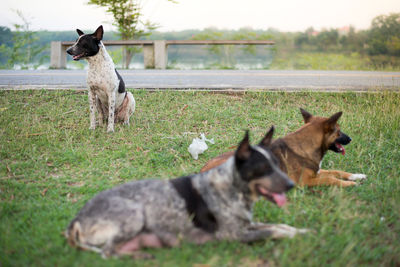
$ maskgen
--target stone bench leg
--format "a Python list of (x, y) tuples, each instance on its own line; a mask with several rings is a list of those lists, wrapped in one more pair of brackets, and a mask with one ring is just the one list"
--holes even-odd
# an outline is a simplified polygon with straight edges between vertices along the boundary
[(155, 68), (158, 69), (166, 69), (168, 57), (167, 59), (167, 48), (166, 41), (164, 40), (156, 40), (158, 41), (154, 41), (154, 50)]
[(148, 45), (143, 45), (144, 59), (144, 64), (145, 68), (166, 69), (168, 57), (167, 54), (167, 48), (166, 41), (164, 40), (157, 40), (153, 42), (155, 43), (154, 44)]
[(50, 68), (55, 69), (65, 69), (66, 67), (66, 47), (61, 44), (61, 42), (51, 42), (51, 45)]
[(152, 44), (150, 45), (143, 45), (144, 66), (145, 69), (153, 69), (155, 68), (154, 55), (154, 45)]

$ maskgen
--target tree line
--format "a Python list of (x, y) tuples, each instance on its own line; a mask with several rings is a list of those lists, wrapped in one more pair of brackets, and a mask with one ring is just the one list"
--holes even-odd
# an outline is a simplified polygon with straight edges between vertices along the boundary
[[(160, 32), (153, 29), (145, 34), (138, 34), (136, 39), (150, 39), (155, 40), (159, 39), (174, 40), (204, 39), (257, 40), (275, 40), (277, 50), (289, 50), (293, 51), (349, 53), (354, 52), (367, 56), (400, 57), (400, 13), (392, 13), (387, 15), (381, 15), (374, 18), (369, 29), (365, 30), (357, 30), (353, 27), (342, 29), (325, 29), (320, 31), (310, 28), (303, 32), (281, 32), (275, 29), (261, 30), (246, 28), (235, 30), (221, 30), (214, 28), (210, 28), (202, 30), (189, 30), (174, 32)], [(77, 39), (75, 31), (30, 31), (29, 22), (23, 19), (23, 24), (14, 24), (14, 29), (0, 26), (0, 67), (5, 68), (12, 68), (16, 63), (25, 67), (33, 63), (40, 64), (49, 60), (50, 41), (69, 41)], [(231, 47), (211, 46), (206, 49), (212, 54), (228, 54)], [(106, 32), (104, 39), (108, 40), (127, 39), (120, 32)], [(247, 53), (254, 53), (254, 47), (248, 46), (242, 48)], [(138, 52), (137, 50), (129, 50), (128, 54)]]
[(381, 15), (376, 17), (372, 20), (370, 29), (360, 31), (356, 31), (354, 27), (348, 27), (343, 33), (338, 29), (334, 29), (324, 30), (320, 32), (316, 32), (313, 28), (309, 28), (305, 32), (295, 34), (294, 41), (295, 48), (304, 50), (324, 52), (329, 51), (342, 51), (357, 52), (370, 55), (377, 55), (400, 56), (400, 13), (393, 13), (388, 15)]

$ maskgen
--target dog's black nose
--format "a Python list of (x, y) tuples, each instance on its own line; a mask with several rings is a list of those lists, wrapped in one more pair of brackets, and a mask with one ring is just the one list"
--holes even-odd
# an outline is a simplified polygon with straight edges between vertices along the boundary
[(72, 55), (72, 47), (71, 47), (67, 49), (66, 52), (70, 55)]
[(291, 181), (287, 183), (286, 186), (286, 190), (288, 191), (292, 189), (295, 185), (292, 181)]

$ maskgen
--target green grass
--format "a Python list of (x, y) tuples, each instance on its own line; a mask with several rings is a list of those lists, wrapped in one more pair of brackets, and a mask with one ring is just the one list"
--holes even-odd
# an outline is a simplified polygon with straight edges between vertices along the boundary
[[(400, 95), (396, 93), (291, 93), (257, 92), (240, 95), (215, 94), (203, 92), (157, 92), (133, 91), (138, 106), (130, 127), (118, 125), (114, 134), (107, 134), (104, 127), (89, 132), (87, 95), (83, 92), (67, 91), (0, 91), (0, 266), (123, 266), (127, 265), (150, 266), (193, 266), (198, 263), (213, 266), (255, 266), (262, 263), (271, 266), (319, 266), (323, 265), (346, 266), (368, 265), (395, 266), (400, 264)], [(237, 144), (246, 129), (250, 129), (252, 142), (258, 142), (272, 124), (276, 125), (277, 136), (282, 136), (303, 124), (298, 107), (303, 107), (312, 113), (327, 116), (341, 110), (345, 112), (340, 121), (342, 130), (353, 138), (345, 156), (328, 152), (322, 167), (368, 174), (368, 180), (354, 188), (297, 188), (288, 194), (289, 204), (282, 209), (264, 200), (255, 203), (254, 220), (273, 223), (285, 223), (298, 227), (313, 228), (316, 233), (283, 240), (268, 240), (250, 245), (233, 242), (213, 242), (200, 246), (185, 244), (181, 248), (150, 250), (156, 259), (145, 261), (134, 261), (128, 257), (104, 260), (99, 255), (70, 248), (61, 234), (69, 222), (86, 202), (100, 191), (131, 180), (153, 177), (170, 178), (198, 171), (207, 160)], [(187, 151), (192, 139), (202, 132), (216, 141), (196, 162)]]
[(400, 71), (400, 57), (380, 56), (372, 56), (362, 55), (358, 53), (341, 53), (325, 52), (279, 51), (279, 49), (269, 69), (275, 69), (280, 70), (284, 69), (289, 70), (348, 70), (355, 71), (359, 70), (372, 71)]

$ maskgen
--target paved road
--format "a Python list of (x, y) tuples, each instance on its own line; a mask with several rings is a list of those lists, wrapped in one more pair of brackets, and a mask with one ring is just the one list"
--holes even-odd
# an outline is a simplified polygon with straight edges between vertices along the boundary
[[(332, 91), (364, 91), (384, 89), (400, 90), (400, 72), (378, 72), (356, 71), (280, 71), (258, 70), (243, 71), (233, 70), (121, 70), (120, 72), (128, 88), (161, 89), (189, 89), (222, 90), (305, 90)], [(53, 70), (27, 71), (0, 70), (0, 89), (86, 89), (86, 70)]]

